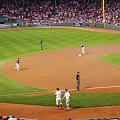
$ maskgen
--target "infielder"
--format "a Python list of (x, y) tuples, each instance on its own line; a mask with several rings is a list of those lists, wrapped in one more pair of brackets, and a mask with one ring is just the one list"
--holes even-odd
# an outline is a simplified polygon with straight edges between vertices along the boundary
[(58, 87), (57, 89), (56, 87), (55, 97), (56, 95), (56, 104), (58, 109), (61, 108), (62, 110), (62, 103), (61, 96), (61, 92)]
[(67, 89), (65, 89), (65, 93), (63, 98), (62, 99), (66, 98), (66, 110), (70, 110), (69, 104), (70, 102), (70, 94)]
[(81, 50), (83, 56), (85, 53), (85, 49), (83, 44), (81, 46)]
[(15, 70), (19, 71), (20, 67), (20, 58), (19, 57), (16, 61), (16, 63), (15, 66), (16, 64)]

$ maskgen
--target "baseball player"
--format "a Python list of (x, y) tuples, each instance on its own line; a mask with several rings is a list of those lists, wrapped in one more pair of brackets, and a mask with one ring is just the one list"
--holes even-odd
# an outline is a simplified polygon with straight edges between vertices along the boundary
[(85, 48), (83, 44), (81, 46), (81, 50), (83, 56), (85, 53)]
[(40, 40), (40, 47), (42, 51), (43, 49), (43, 40)]
[(80, 90), (80, 74), (81, 73), (77, 72), (76, 77), (76, 84), (77, 82), (76, 90)]
[(16, 61), (16, 65), (15, 70), (19, 71), (20, 67), (20, 59), (19, 57)]
[(70, 94), (67, 89), (65, 89), (65, 93), (63, 98), (62, 99), (66, 98), (66, 110), (67, 110), (71, 109), (69, 108), (70, 98)]
[(61, 108), (62, 110), (62, 103), (61, 96), (61, 92), (58, 87), (57, 89), (56, 87), (55, 97), (56, 95), (56, 104), (58, 109)]

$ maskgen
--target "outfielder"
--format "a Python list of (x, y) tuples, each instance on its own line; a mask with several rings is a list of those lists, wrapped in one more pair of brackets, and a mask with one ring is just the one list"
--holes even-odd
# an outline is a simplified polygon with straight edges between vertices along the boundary
[(40, 40), (40, 47), (42, 51), (43, 49), (43, 40)]
[(56, 88), (57, 91), (55, 92), (56, 100), (56, 104), (58, 109), (61, 107), (62, 110), (62, 105), (61, 94), (61, 90), (60, 92), (59, 88)]
[(19, 57), (16, 61), (16, 65), (15, 70), (19, 71), (20, 67), (20, 59)]
[(66, 98), (66, 110), (67, 110), (71, 109), (69, 108), (70, 98), (70, 94), (67, 89), (65, 89), (65, 93), (63, 98), (62, 99)]

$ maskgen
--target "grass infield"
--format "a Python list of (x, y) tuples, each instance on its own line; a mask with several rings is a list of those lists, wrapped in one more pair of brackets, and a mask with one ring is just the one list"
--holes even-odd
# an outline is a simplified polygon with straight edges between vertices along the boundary
[[(69, 48), (74, 48), (79, 47), (82, 43), (86, 46), (103, 45), (116, 44), (120, 44), (120, 34), (94, 32), (83, 30), (63, 28), (57, 28), (39, 29), (33, 28), (35, 29), (28, 28), (30, 29), (24, 29), (4, 30), (0, 30), (0, 69), (4, 63), (13, 59), (30, 54), (41, 52), (40, 49), (40, 40), (44, 40), (44, 51), (54, 50), (58, 49)], [(28, 104), (41, 105), (45, 105), (54, 106), (55, 104), (55, 96), (53, 95), (36, 96), (30, 97), (23, 95), (26, 93), (44, 92), (44, 90), (42, 90), (23, 85), (23, 84), (18, 83), (13, 80), (11, 80), (5, 76), (1, 73), (0, 74), (0, 102), (6, 102), (15, 103)], [(90, 107), (97, 106), (116, 105), (120, 105), (120, 95), (119, 93), (107, 94), (79, 94), (75, 93), (73, 94), (72, 95), (71, 102), (71, 106), (74, 107)], [(100, 59), (104, 60), (113, 64), (115, 64), (120, 65), (120, 55), (108, 55), (108, 56), (101, 58)]]

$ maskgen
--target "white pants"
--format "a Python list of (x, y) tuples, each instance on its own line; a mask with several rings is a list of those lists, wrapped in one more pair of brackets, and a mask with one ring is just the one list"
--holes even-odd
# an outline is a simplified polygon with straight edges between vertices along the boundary
[(56, 105), (62, 105), (62, 102), (61, 98), (56, 98)]
[(16, 63), (16, 66), (15, 68), (18, 72), (20, 67), (19, 63)]
[(67, 110), (69, 110), (69, 106), (70, 100), (69, 98), (66, 98), (66, 106)]
[(85, 51), (83, 46), (82, 49), (82, 54), (85, 54)]

